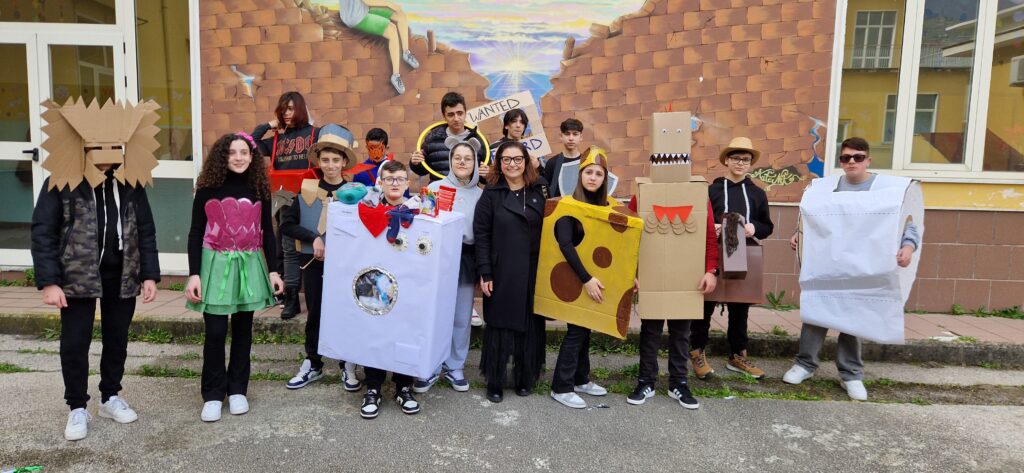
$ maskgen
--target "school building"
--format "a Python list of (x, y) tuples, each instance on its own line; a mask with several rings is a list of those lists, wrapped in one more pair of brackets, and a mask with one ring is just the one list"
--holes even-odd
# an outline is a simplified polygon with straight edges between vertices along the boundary
[[(646, 173), (649, 115), (662, 110), (692, 110), (694, 171), (711, 179), (723, 173), (716, 153), (734, 135), (748, 135), (764, 154), (751, 173), (772, 199), (777, 233), (766, 244), (766, 291), (786, 291), (788, 300), (798, 297), (797, 262), (785, 241), (794, 229), (797, 203), (810, 178), (837, 172), (836, 145), (848, 136), (862, 136), (871, 141), (874, 169), (923, 180), (927, 206), (925, 247), (908, 309), (947, 311), (954, 302), (967, 309), (1024, 306), (1024, 2), (1017, 0), (635, 0), (637, 10), (606, 25), (592, 24), (589, 38), (566, 38), (560, 70), (550, 76), (553, 87), (540, 101), (543, 129), (552, 140), (562, 119), (575, 116), (587, 125), (584, 141), (608, 148), (614, 172), (621, 177), (620, 194), (630, 192), (632, 179)], [(289, 89), (303, 92), (316, 123), (338, 122), (362, 136), (373, 125), (389, 129), (392, 151), (407, 157), (422, 129), (440, 119), (436, 104), (447, 90), (463, 92), (471, 108), (500, 97), (485, 97), (488, 80), (473, 70), (468, 54), (436, 40), (433, 31), (413, 31), (410, 48), (420, 61), (420, 69), (401, 72), (407, 91), (399, 96), (391, 85), (386, 41), (348, 28), (324, 2), (303, 0), (0, 0), (0, 145), (0, 268), (13, 272), (30, 266), (30, 225), (35, 196), (45, 178), (41, 102), (47, 98), (154, 99), (161, 105), (159, 160), (150, 199), (157, 221), (161, 264), (167, 274), (184, 274), (192, 188), (205, 150), (224, 132), (251, 129), (270, 119), (278, 96)], [(481, 125), (488, 136), (499, 137), (499, 125), (493, 119)]]

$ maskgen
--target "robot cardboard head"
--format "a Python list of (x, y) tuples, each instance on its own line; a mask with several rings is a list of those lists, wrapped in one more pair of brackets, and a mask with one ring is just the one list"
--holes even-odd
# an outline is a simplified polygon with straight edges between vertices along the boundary
[(689, 182), (691, 177), (691, 160), (689, 155), (691, 147), (691, 113), (683, 112), (654, 113), (651, 120), (651, 129), (652, 147), (650, 159), (650, 173), (651, 181), (657, 183), (680, 182)]
[(87, 106), (80, 97), (77, 101), (70, 99), (62, 106), (48, 99), (43, 105), (46, 109), (41, 117), (47, 122), (43, 130), (48, 137), (42, 146), (50, 154), (41, 166), (51, 173), (50, 188), (77, 187), (84, 178), (93, 187), (99, 186), (106, 177), (98, 166), (116, 165), (114, 176), (127, 186), (142, 186), (152, 182), (152, 171), (158, 163), (154, 153), (160, 146), (155, 137), (159, 130), (155, 124), (159, 117), (155, 111), (161, 107), (152, 100), (136, 104), (108, 101), (101, 106), (94, 100)]

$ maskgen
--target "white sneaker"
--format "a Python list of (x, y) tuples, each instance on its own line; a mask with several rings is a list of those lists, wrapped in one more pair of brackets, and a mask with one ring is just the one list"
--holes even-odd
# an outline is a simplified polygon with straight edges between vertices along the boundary
[(574, 392), (564, 393), (558, 394), (552, 391), (550, 395), (553, 399), (568, 407), (578, 409), (587, 408), (587, 403)]
[(201, 420), (205, 422), (214, 422), (219, 421), (221, 417), (222, 405), (222, 401), (206, 401), (204, 404), (201, 414)]
[(70, 411), (68, 418), (64, 434), (65, 440), (74, 441), (83, 439), (87, 436), (88, 430), (88, 424), (92, 417), (85, 408), (78, 408)]
[(483, 325), (483, 320), (481, 316), (477, 312), (475, 307), (471, 315), (470, 325), (473, 327), (479, 327)]
[(125, 424), (133, 422), (138, 419), (138, 415), (123, 399), (118, 396), (111, 396), (106, 403), (102, 403), (99, 412), (100, 417), (112, 419), (119, 423)]
[(799, 365), (794, 365), (783, 375), (783, 382), (796, 385), (812, 377), (814, 373), (807, 370)]
[(851, 400), (860, 401), (868, 401), (868, 395), (862, 380), (852, 380), (850, 381), (841, 381), (841, 385), (846, 391)]
[(231, 395), (228, 397), (229, 407), (229, 412), (233, 415), (239, 415), (247, 413), (249, 410), (249, 405), (245, 395), (235, 394), (237, 395)]
[(295, 376), (288, 381), (286, 387), (289, 389), (299, 389), (319, 379), (323, 376), (323, 371), (312, 369), (310, 359), (305, 359), (302, 363), (298, 372)]
[(583, 385), (579, 385), (574, 387), (574, 391), (577, 392), (587, 394), (593, 396), (603, 396), (607, 394), (607, 390), (603, 387), (591, 381)]

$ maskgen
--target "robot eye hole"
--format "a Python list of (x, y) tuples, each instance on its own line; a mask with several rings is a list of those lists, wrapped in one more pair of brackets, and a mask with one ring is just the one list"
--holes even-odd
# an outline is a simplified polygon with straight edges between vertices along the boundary
[(664, 128), (660, 131), (664, 134), (667, 133), (667, 129), (664, 129)]
[(677, 134), (681, 134), (682, 133), (682, 129), (681, 128), (677, 128), (676, 132)]

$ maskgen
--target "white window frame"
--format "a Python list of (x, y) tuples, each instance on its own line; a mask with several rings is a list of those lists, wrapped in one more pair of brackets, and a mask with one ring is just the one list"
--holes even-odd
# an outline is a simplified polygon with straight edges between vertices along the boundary
[[(972, 88), (968, 103), (964, 163), (939, 164), (935, 163), (911, 163), (912, 152), (914, 117), (920, 72), (919, 66), (924, 18), (924, 1), (906, 0), (902, 35), (904, 39), (900, 62), (901, 67), (897, 92), (897, 110), (893, 149), (892, 169), (878, 169), (882, 172), (935, 182), (1024, 184), (1024, 172), (984, 171), (984, 144), (989, 104), (990, 76), (992, 68), (998, 0), (979, 0), (979, 9), (974, 46), (976, 53), (973, 59), (971, 78)], [(845, 57), (846, 26), (850, 0), (838, 0), (836, 11), (828, 127), (829, 142), (836, 140), (842, 76)], [(826, 175), (841, 171), (836, 165), (836, 160), (832, 157), (827, 161), (833, 165), (826, 166)]]
[[(869, 56), (865, 52), (862, 56), (858, 57), (851, 53), (851, 58), (850, 65), (852, 69), (886, 69), (892, 67), (893, 52), (895, 44), (895, 40), (897, 31), (896, 26), (899, 22), (899, 12), (896, 10), (859, 10), (855, 12), (858, 16), (863, 13), (870, 17), (871, 13), (893, 13), (894, 19), (894, 25), (879, 25), (875, 26), (867, 24), (862, 26), (857, 23), (856, 18), (854, 18), (854, 31), (861, 29), (865, 30), (864, 37), (866, 42), (868, 35), (868, 31), (874, 28), (879, 30), (878, 38), (881, 38), (883, 29), (891, 28), (892, 32), (887, 56), (880, 55), (880, 49), (884, 45), (879, 41), (875, 46), (875, 50), (873, 55)], [(870, 60), (874, 61), (874, 65), (869, 67), (865, 65), (865, 61)], [(858, 66), (854, 65), (854, 60), (860, 60), (861, 64)], [(882, 60), (886, 61), (885, 67), (879, 64)], [(856, 51), (857, 46), (855, 43), (852, 51)]]

